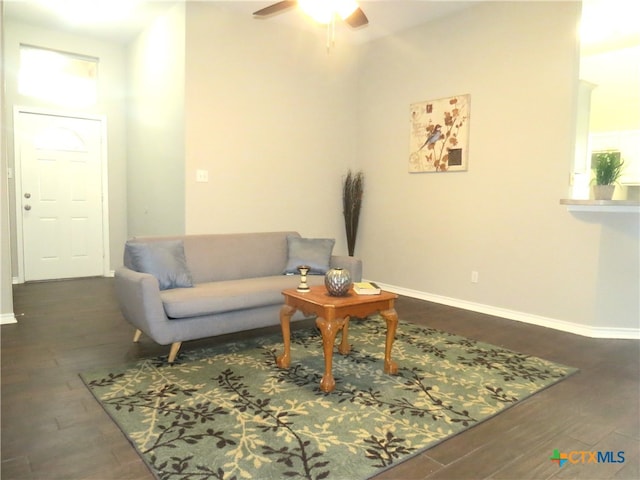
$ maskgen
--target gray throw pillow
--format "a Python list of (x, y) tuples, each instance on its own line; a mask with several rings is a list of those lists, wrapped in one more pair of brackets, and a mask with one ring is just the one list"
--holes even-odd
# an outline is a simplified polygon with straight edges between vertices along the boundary
[(161, 290), (184, 287), (193, 287), (192, 278), (186, 262), (186, 258), (184, 252), (184, 246), (182, 240), (176, 240), (172, 241), (164, 241), (144, 243), (132, 242), (127, 242), (124, 246), (130, 258), (133, 269), (139, 272), (148, 273), (153, 275), (158, 279), (159, 285)]
[(294, 274), (299, 273), (297, 267), (301, 265), (306, 265), (310, 267), (309, 274), (325, 274), (330, 268), (330, 262), (333, 248), (335, 243), (335, 239), (321, 239), (301, 238), (293, 236), (287, 236), (288, 248), (288, 261), (284, 273), (287, 274)]

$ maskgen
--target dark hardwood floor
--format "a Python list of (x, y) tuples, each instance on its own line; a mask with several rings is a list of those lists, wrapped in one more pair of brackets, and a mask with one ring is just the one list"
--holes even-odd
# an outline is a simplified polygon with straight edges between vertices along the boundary
[[(376, 479), (635, 479), (640, 478), (640, 353), (638, 341), (592, 339), (404, 297), (396, 305), (400, 319), (437, 328), (579, 368), (580, 372), (487, 421), (379, 475)], [(144, 335), (140, 344), (132, 344), (133, 328), (122, 319), (114, 298), (113, 278), (86, 279), (14, 285), (14, 307), (19, 323), (1, 326), (1, 479), (153, 479), (152, 475), (117, 427), (104, 412), (80, 380), (78, 373), (96, 366), (120, 365), (138, 358), (168, 353), (168, 347), (155, 345)], [(561, 468), (549, 460), (555, 448), (564, 453), (579, 451), (624, 452), (624, 463), (567, 464)], [(210, 344), (226, 340), (218, 338), (183, 344), (184, 350), (195, 344)]]

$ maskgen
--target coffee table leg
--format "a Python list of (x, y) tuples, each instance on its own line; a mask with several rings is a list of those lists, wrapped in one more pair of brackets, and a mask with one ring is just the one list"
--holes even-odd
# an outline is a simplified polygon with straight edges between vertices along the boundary
[(296, 311), (295, 308), (285, 304), (281, 307), (280, 314), (280, 320), (284, 346), (284, 350), (283, 354), (277, 357), (276, 362), (278, 367), (283, 368), (288, 368), (290, 365), (290, 319)]
[(332, 374), (332, 367), (333, 349), (337, 332), (342, 328), (348, 320), (348, 318), (338, 320), (334, 319), (330, 320), (320, 317), (316, 317), (316, 324), (320, 330), (322, 335), (325, 364), (325, 371), (322, 379), (320, 383), (320, 389), (325, 392), (328, 393), (335, 389), (335, 380)]
[(348, 330), (350, 317), (346, 316), (343, 322), (341, 342), (338, 348), (339, 354), (345, 355), (350, 352), (350, 346), (348, 342)]
[(388, 374), (396, 374), (398, 370), (397, 364), (391, 360), (391, 351), (394, 340), (398, 322), (398, 317), (394, 308), (379, 312), (385, 320), (387, 324), (387, 330), (385, 346), (384, 367), (384, 372)]

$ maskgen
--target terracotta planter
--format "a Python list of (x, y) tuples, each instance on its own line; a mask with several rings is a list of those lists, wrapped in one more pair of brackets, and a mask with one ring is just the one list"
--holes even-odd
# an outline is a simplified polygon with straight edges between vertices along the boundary
[(593, 196), (595, 200), (611, 200), (615, 189), (615, 185), (593, 185)]

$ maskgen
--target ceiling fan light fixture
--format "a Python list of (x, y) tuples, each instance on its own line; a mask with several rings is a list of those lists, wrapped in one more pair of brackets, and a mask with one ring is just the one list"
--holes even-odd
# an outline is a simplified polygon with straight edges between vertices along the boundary
[(351, 0), (298, 0), (298, 4), (301, 10), (307, 15), (319, 23), (324, 24), (329, 24), (335, 14), (339, 15), (342, 19), (348, 18), (358, 7), (357, 1)]
[(335, 6), (335, 10), (340, 17), (344, 20), (351, 16), (359, 6), (355, 0), (337, 0), (334, 2)]

